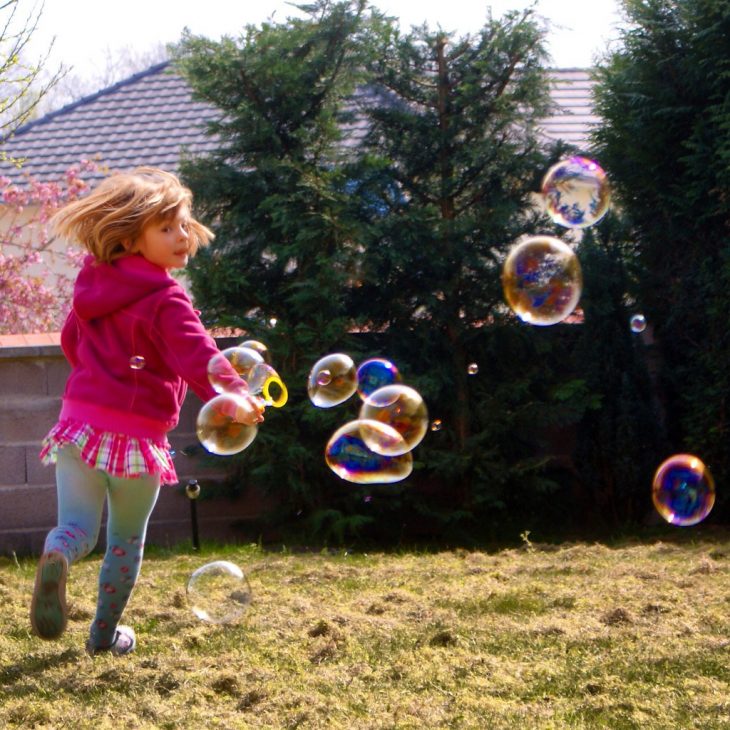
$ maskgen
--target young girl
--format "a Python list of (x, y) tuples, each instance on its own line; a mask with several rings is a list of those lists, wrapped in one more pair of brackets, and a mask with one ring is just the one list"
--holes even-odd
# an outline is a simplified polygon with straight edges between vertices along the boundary
[[(62, 329), (61, 345), (72, 369), (65, 389), (59, 421), (43, 441), (41, 461), (56, 464), (59, 525), (48, 534), (38, 567), (31, 609), (31, 624), (36, 634), (45, 640), (60, 637), (67, 624), (65, 585), (69, 566), (91, 552), (97, 541), (104, 502), (108, 501), (107, 544), (99, 579), (98, 605), (86, 649), (91, 655), (104, 650), (120, 656), (135, 649), (135, 631), (118, 623), (139, 574), (148, 520), (162, 484), (178, 483), (165, 434), (176, 426), (188, 384), (204, 402), (216, 395), (206, 376), (209, 361), (218, 351), (214, 341), (205, 331), (183, 288), (170, 276), (170, 270), (184, 267), (201, 245), (207, 245), (213, 233), (191, 217), (191, 192), (173, 175), (154, 168), (140, 168), (128, 174), (116, 174), (104, 180), (92, 193), (58, 211), (53, 221), (58, 234), (82, 244), (89, 253), (75, 283), (73, 307)], [(234, 418), (250, 425), (263, 420), (262, 408), (254, 397), (244, 397)], [(232, 367), (226, 376), (239, 392), (246, 387)]]

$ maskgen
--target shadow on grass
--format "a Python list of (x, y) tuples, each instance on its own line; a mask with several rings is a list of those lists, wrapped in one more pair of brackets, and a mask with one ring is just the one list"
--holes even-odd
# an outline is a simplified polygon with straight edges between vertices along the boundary
[(10, 686), (30, 676), (36, 676), (41, 672), (61, 667), (68, 664), (77, 663), (81, 656), (80, 651), (75, 649), (67, 649), (58, 653), (46, 655), (29, 655), (20, 661), (0, 666), (0, 686)]

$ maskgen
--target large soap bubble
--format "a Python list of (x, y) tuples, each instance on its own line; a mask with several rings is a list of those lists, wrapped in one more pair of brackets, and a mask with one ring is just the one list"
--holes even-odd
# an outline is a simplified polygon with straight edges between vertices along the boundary
[(709, 514), (715, 502), (715, 483), (710, 471), (700, 459), (690, 454), (677, 454), (664, 461), (658, 468), (653, 479), (652, 496), (655, 507), (661, 516), (669, 523), (680, 526), (689, 526), (697, 524)]
[(372, 438), (378, 432), (382, 443), (388, 439), (397, 442), (400, 437), (391, 430), (390, 437), (375, 421), (364, 424), (359, 419), (345, 424), (336, 431), (327, 443), (325, 451), (325, 460), (330, 469), (342, 479), (356, 484), (391, 483), (403, 480), (410, 475), (413, 467), (412, 453), (404, 453), (397, 456), (387, 456), (373, 452), (364, 442), (362, 433), (369, 432)]
[(314, 405), (323, 408), (333, 407), (349, 399), (355, 392), (357, 388), (357, 380), (355, 364), (348, 355), (341, 353), (333, 353), (322, 358), (315, 363), (310, 372), (307, 386), (309, 398)]
[(547, 212), (555, 223), (568, 228), (585, 228), (598, 222), (607, 213), (610, 202), (610, 191), (605, 171), (595, 162), (585, 157), (575, 156), (557, 163), (549, 169), (542, 182), (542, 191), (545, 201)]
[(572, 249), (561, 240), (550, 236), (533, 236), (515, 245), (510, 251), (503, 267), (502, 280), (504, 295), (509, 306), (523, 321), (535, 325), (551, 325), (562, 321), (572, 313), (579, 301), (582, 289), (582, 271), (577, 257)]
[(249, 584), (242, 570), (232, 562), (220, 560), (209, 563), (195, 570), (190, 577), (187, 586), (187, 597), (193, 613), (202, 620), (216, 624), (232, 623), (241, 617), (251, 603), (251, 592)]
[(366, 445), (373, 451), (390, 455), (401, 454), (412, 450), (424, 437), (429, 427), (429, 419), (427, 409), (421, 395), (414, 389), (406, 385), (396, 384), (380, 388), (368, 396), (362, 404), (359, 415), (360, 419), (372, 419), (391, 427), (402, 436), (403, 443), (389, 443), (384, 451), (378, 433), (364, 430), (362, 436)]
[(231, 455), (241, 452), (250, 445), (257, 435), (257, 426), (240, 423), (235, 420), (236, 414), (239, 407), (245, 407), (240, 396), (233, 393), (223, 393), (213, 398), (203, 405), (198, 415), (196, 425), (197, 435), (202, 445), (211, 453), (218, 455)]
[(231, 365), (240, 378), (248, 382), (251, 372), (255, 365), (264, 363), (264, 358), (260, 353), (253, 349), (245, 347), (232, 347), (215, 354), (208, 363), (208, 379), (216, 392), (221, 393), (239, 389), (240, 381), (232, 382), (230, 367)]

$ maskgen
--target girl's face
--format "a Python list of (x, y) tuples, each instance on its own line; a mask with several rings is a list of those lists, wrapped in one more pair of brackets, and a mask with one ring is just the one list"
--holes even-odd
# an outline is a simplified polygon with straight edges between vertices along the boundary
[(189, 235), (188, 231), (189, 211), (184, 207), (180, 207), (172, 218), (158, 220), (149, 224), (143, 229), (141, 234), (133, 243), (130, 249), (130, 253), (139, 253), (147, 260), (167, 270), (185, 267), (188, 261), (189, 251)]

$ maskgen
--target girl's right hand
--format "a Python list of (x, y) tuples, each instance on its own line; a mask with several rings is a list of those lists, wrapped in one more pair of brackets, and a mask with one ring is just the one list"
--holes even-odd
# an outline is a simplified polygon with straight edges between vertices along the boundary
[(254, 396), (243, 396), (236, 399), (238, 400), (234, 421), (250, 426), (260, 423), (264, 421), (264, 412), (265, 408), (261, 399)]

